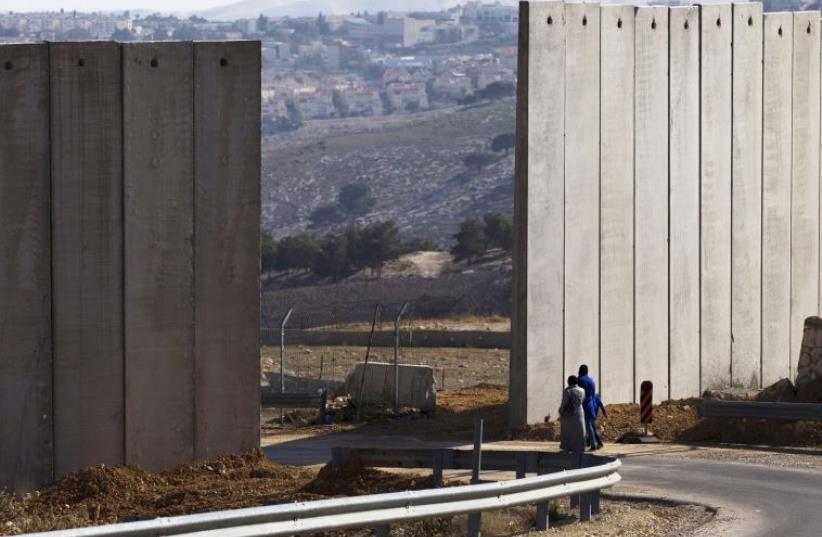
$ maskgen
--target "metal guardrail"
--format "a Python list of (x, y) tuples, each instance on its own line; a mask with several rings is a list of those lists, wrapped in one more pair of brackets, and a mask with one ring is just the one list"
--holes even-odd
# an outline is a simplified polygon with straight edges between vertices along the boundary
[[(152, 537), (179, 535), (194, 537), (270, 537), (299, 535), (341, 529), (374, 527), (378, 535), (387, 535), (389, 524), (423, 519), (477, 513), (488, 510), (532, 504), (537, 504), (537, 529), (548, 528), (547, 501), (569, 496), (580, 506), (580, 520), (588, 520), (591, 514), (598, 512), (599, 490), (615, 485), (621, 478), (617, 472), (621, 465), (620, 460), (598, 457), (602, 464), (588, 467), (505, 481), (414, 491), (380, 494), (223, 511), (93, 527), (31, 534), (46, 537)], [(507, 452), (513, 456), (518, 452)]]
[(698, 405), (698, 414), (703, 417), (718, 417), (799, 421), (822, 421), (822, 404), (804, 403), (786, 403), (766, 402), (707, 400)]

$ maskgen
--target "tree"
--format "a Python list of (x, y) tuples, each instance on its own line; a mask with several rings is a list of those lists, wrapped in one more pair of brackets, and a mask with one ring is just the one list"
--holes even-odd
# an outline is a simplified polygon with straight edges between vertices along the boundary
[(353, 265), (359, 268), (367, 267), (378, 270), (388, 260), (395, 259), (400, 255), (402, 243), (397, 226), (393, 220), (368, 225), (363, 228), (353, 226), (349, 229), (347, 234), (350, 257)]
[(275, 267), (279, 271), (285, 271), (295, 269), (309, 269), (313, 267), (316, 258), (320, 251), (320, 243), (316, 237), (306, 234), (300, 234), (287, 237), (281, 240), (278, 246)]
[(513, 247), (513, 222), (511, 217), (500, 213), (496, 212), (483, 215), (483, 221), (485, 229), (485, 234), (488, 246), (493, 247), (500, 248), (507, 252), (511, 252)]
[(431, 239), (419, 237), (413, 237), (402, 242), (401, 254), (425, 251), (441, 251), (440, 245)]
[(320, 247), (320, 251), (315, 260), (313, 267), (314, 273), (322, 277), (331, 277), (338, 279), (348, 274), (352, 271), (352, 267), (349, 255), (349, 248), (346, 234), (335, 235), (329, 233), (322, 242)]
[(355, 183), (344, 185), (340, 190), (338, 196), (338, 203), (341, 210), (351, 216), (361, 216), (367, 214), (376, 203), (376, 199), (370, 193), (370, 187), (364, 183)]
[(457, 260), (470, 259), (475, 257), (485, 252), (488, 246), (488, 241), (485, 232), (485, 224), (483, 219), (474, 217), (467, 219), (461, 223), (459, 230), (454, 236), (457, 242), (452, 248), (451, 252)]
[(496, 100), (515, 95), (515, 87), (512, 82), (496, 81), (489, 84), (481, 92), (484, 98), (492, 100)]
[(275, 267), (278, 247), (277, 243), (270, 234), (263, 233), (261, 239), (261, 272), (270, 273)]
[(111, 39), (115, 41), (124, 42), (132, 41), (136, 38), (133, 33), (127, 29), (122, 28), (114, 31), (111, 37)]
[(344, 117), (348, 116), (349, 112), (349, 108), (348, 104), (339, 91), (335, 89), (332, 94), (332, 102), (340, 117)]
[(511, 133), (504, 133), (497, 136), (493, 138), (491, 145), (491, 149), (495, 152), (500, 153), (498, 152), (504, 151), (506, 156), (509, 154), (510, 149), (515, 148), (515, 135), (512, 131)]
[(313, 227), (338, 223), (344, 220), (344, 216), (338, 205), (334, 204), (329, 205), (323, 205), (318, 207), (310, 214), (309, 218)]
[(495, 156), (490, 153), (482, 151), (471, 153), (465, 156), (463, 160), (465, 167), (478, 172), (485, 168), (496, 160)]

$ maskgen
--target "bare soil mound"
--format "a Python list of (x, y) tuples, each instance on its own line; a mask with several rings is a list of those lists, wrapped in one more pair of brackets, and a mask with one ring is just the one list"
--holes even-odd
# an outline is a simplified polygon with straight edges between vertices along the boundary
[(323, 468), (318, 475), (315, 470), (281, 465), (271, 462), (257, 449), (244, 453), (225, 456), (209, 462), (185, 465), (168, 472), (152, 473), (132, 466), (120, 467), (100, 466), (88, 468), (66, 476), (44, 491), (23, 495), (0, 495), (0, 535), (88, 526), (194, 513), (318, 499), (334, 496), (405, 490), (424, 487), (429, 484), (425, 479), (362, 468), (354, 461), (341, 470)]

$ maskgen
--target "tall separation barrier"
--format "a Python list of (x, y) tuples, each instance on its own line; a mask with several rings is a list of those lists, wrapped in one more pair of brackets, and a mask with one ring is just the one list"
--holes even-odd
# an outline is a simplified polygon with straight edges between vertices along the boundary
[(123, 44), (107, 42), (0, 45), (0, 305), (0, 489), (23, 491), (38, 488), (65, 474), (93, 464), (132, 465), (157, 470), (259, 445), (260, 46), (259, 42), (182, 42)]
[(764, 13), (759, 3), (670, 7), (522, 2), (520, 14), (512, 354), (511, 359), (511, 426), (515, 428), (556, 415), (565, 378), (585, 362), (598, 381), (604, 402), (636, 402), (641, 381), (652, 380), (656, 400), (697, 396), (707, 389), (734, 387), (758, 388), (795, 373), (805, 318), (820, 311), (820, 12)]

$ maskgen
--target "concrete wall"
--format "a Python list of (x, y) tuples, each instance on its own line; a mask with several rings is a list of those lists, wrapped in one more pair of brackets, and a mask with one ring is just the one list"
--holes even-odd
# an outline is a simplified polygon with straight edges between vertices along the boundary
[(41, 487), (57, 477), (89, 465), (130, 463), (154, 470), (259, 445), (259, 309), (260, 51), (258, 42), (120, 44), (97, 42), (0, 46), (0, 297), (2, 304), (15, 304), (0, 315), (0, 488), (21, 491)]
[(605, 402), (635, 401), (642, 380), (654, 381), (656, 401), (698, 395), (704, 390), (733, 386), (758, 387), (795, 372), (805, 317), (818, 314), (820, 299), (820, 13), (763, 14), (760, 4), (715, 4), (674, 8), (548, 3), (521, 3), (515, 217), (516, 228), (511, 369), (511, 426), (518, 427), (556, 413), (565, 378), (586, 362), (597, 378)]

